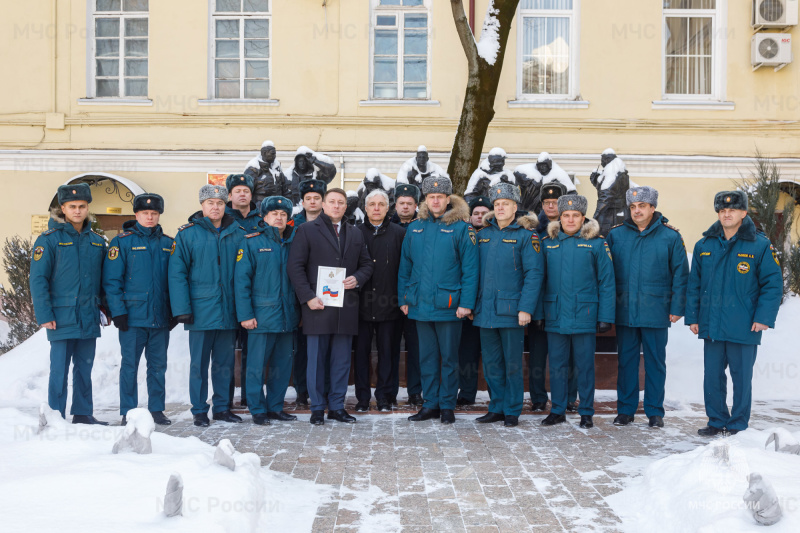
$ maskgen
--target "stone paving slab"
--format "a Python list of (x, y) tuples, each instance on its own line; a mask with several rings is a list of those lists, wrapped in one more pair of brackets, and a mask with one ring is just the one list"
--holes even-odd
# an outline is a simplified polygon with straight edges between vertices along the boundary
[[(543, 416), (524, 411), (517, 428), (504, 428), (501, 423), (486, 425), (474, 423), (475, 416), (458, 410), (455, 425), (443, 425), (437, 421), (408, 422), (405, 414), (356, 414), (358, 423), (346, 424), (326, 420), (325, 426), (311, 426), (304, 414), (296, 422), (274, 422), (266, 428), (252, 424), (246, 414), (242, 424), (214, 423), (208, 428), (195, 428), (186, 415), (187, 406), (172, 405), (167, 408), (174, 425), (157, 429), (173, 436), (195, 436), (212, 445), (228, 438), (238, 451), (258, 454), (264, 467), (333, 488), (337, 498), (318, 507), (312, 531), (321, 533), (369, 530), (364, 524), (376, 517), (404, 532), (498, 532), (619, 531), (622, 523), (604, 499), (622, 490), (625, 479), (632, 477), (623, 462), (640, 458), (651, 460), (709, 443), (695, 433), (706, 421), (702, 406), (667, 414), (664, 429), (648, 428), (645, 416), (638, 416), (630, 427), (615, 427), (612, 423), (614, 415), (595, 415), (595, 429), (580, 430), (578, 415), (569, 415), (567, 424), (545, 428), (539, 423)], [(785, 413), (770, 409), (761, 414), (755, 404), (751, 426), (761, 429), (785, 423), (798, 424), (797, 410), (788, 409)], [(352, 501), (368, 493), (369, 509), (351, 507)]]

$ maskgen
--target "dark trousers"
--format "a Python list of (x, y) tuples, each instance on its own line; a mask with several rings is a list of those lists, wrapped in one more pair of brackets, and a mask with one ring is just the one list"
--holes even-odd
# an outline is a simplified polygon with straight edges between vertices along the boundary
[(395, 349), (395, 344), (398, 339), (398, 321), (394, 320), (375, 322), (360, 321), (356, 345), (354, 370), (356, 398), (360, 402), (369, 402), (371, 398), (370, 373), (371, 367), (371, 355), (373, 334), (375, 334), (378, 355), (377, 376), (375, 394), (376, 400), (392, 400), (392, 396), (397, 379), (399, 351)]
[(298, 396), (308, 393), (307, 382), (307, 365), (308, 361), (307, 350), (307, 337), (302, 333), (302, 328), (298, 328), (294, 333), (295, 349), (293, 364), (293, 370), (292, 379), (293, 385)]
[(193, 414), (206, 414), (208, 410), (208, 373), (210, 364), (211, 370), (213, 414), (229, 410), (231, 401), (230, 394), (231, 381), (234, 377), (234, 358), (236, 329), (226, 330), (189, 331), (190, 365), (190, 398)]
[(460, 342), (458, 350), (459, 374), (458, 381), (459, 385), (458, 398), (471, 402), (475, 401), (477, 393), (478, 375), (481, 362), (481, 338), (480, 328), (474, 326), (472, 320), (467, 319), (462, 322), (462, 327), (460, 335)]
[[(249, 409), (252, 414), (263, 414), (282, 411), (286, 392), (290, 380), (292, 365), (292, 355), (293, 333), (258, 333), (250, 332), (248, 336), (249, 357), (246, 369), (248, 376), (246, 395)], [(264, 392), (264, 372), (269, 368), (266, 384), (266, 396)]]
[[(415, 320), (411, 319), (404, 315), (400, 320), (399, 328), (405, 344), (406, 354), (406, 378), (407, 392), (409, 396), (413, 394), (421, 394), (422, 390), (420, 366), (419, 353), (419, 342), (416, 324)], [(400, 338), (400, 334), (395, 344), (395, 349), (397, 353), (396, 359), (399, 366)], [(392, 398), (396, 398), (399, 387), (399, 369), (398, 372), (398, 384), (393, 390)]]
[[(350, 368), (353, 339), (351, 335), (336, 335), (307, 335), (308, 357), (307, 383), (311, 402), (311, 410), (324, 410), (326, 406), (325, 396), (327, 395), (327, 408), (333, 411), (343, 409), (348, 383)], [(329, 393), (325, 393), (326, 373), (329, 377), (330, 381)], [(330, 364), (327, 372), (325, 362), (329, 352), (330, 354)]]
[(639, 396), (639, 375), (640, 353), (644, 352), (645, 383), (644, 408), (646, 416), (664, 416), (665, 412), (663, 405), (665, 394), (666, 368), (666, 347), (668, 339), (668, 328), (637, 328), (616, 326), (616, 334), (618, 349), (618, 358), (617, 409), (619, 413), (633, 416), (638, 408)]
[(548, 340), (550, 364), (551, 408), (551, 413), (558, 414), (565, 414), (567, 405), (568, 387), (568, 361), (571, 347), (574, 355), (578, 380), (578, 387), (580, 402), (578, 410), (580, 415), (594, 415), (593, 405), (595, 388), (595, 358), (596, 338), (594, 333), (577, 334), (567, 335), (556, 333), (548, 332)]
[[(731, 342), (704, 340), (704, 395), (706, 411), (709, 420), (708, 425), (719, 429), (726, 428), (730, 430), (744, 430), (748, 427), (751, 410), (752, 392), (752, 376), (757, 353), (757, 345), (748, 345)], [(733, 385), (733, 407), (729, 413), (727, 403), (727, 377), (725, 371), (726, 367), (730, 367), (730, 373)]]
[(146, 375), (148, 398), (148, 410), (152, 412), (159, 412), (165, 410), (165, 377), (167, 366), (167, 354), (170, 333), (168, 328), (152, 328), (130, 327), (127, 331), (119, 331), (119, 338), (121, 350), (120, 383), (120, 415), (126, 415), (129, 410), (138, 407), (138, 382), (137, 377), (139, 364), (143, 351), (146, 359), (147, 367)]
[(68, 389), (68, 380), (70, 361), (73, 365), (73, 388), (72, 403), (70, 411), (71, 415), (93, 415), (93, 409), (91, 372), (95, 355), (96, 339), (74, 339), (51, 341), (50, 360), (50, 371), (48, 391), (48, 404), (51, 409), (59, 411), (65, 418)]
[[(241, 360), (240, 367), (240, 397), (245, 400), (246, 396), (247, 361), (248, 347), (248, 330), (239, 325), (236, 331), (236, 339), (235, 348), (239, 347)], [(231, 381), (229, 397), (232, 405), (235, 391), (235, 378)]]
[(455, 409), (458, 390), (458, 348), (460, 340), (462, 326), (460, 321), (432, 322), (417, 321), (417, 330), (419, 338), (420, 358), (424, 403), (424, 407), (431, 409)]
[[(546, 403), (548, 399), (545, 383), (546, 379), (546, 366), (548, 355), (548, 346), (547, 335), (546, 331), (531, 329), (529, 335), (529, 382), (530, 398), (533, 403)], [(570, 346), (570, 353), (568, 367), (568, 403), (575, 403), (578, 393), (578, 382), (575, 367), (574, 355)]]
[(483, 361), (484, 375), (491, 393), (488, 411), (493, 413), (516, 416), (521, 414), (524, 396), (523, 356), (524, 346), (524, 330), (521, 326), (514, 328), (480, 328), (480, 337)]

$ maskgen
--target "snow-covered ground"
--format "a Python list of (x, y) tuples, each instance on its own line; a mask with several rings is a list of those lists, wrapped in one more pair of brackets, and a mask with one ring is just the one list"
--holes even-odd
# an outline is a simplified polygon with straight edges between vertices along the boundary
[(10, 330), (9, 324), (6, 322), (2, 320), (0, 320), (0, 342), (4, 342), (6, 340)]
[[(215, 448), (194, 437), (179, 438), (157, 433), (152, 433), (152, 454), (143, 455), (132, 453), (112, 454), (113, 446), (125, 427), (74, 426), (56, 417), (38, 434), (38, 419), (11, 408), (0, 409), (0, 527), (5, 531), (49, 532), (54, 530), (87, 532), (128, 531), (310, 531), (317, 507), (330, 497), (330, 489), (261, 467), (259, 456), (251, 453), (235, 455), (236, 469), (232, 471), (213, 462)], [(168, 481), (172, 473), (179, 473), (183, 481), (183, 516), (166, 518), (163, 503)]]
[[(748, 474), (758, 472), (773, 488), (783, 514), (782, 521), (770, 527), (770, 531), (792, 533), (800, 530), (800, 456), (777, 452), (772, 444), (765, 450), (765, 444), (772, 430), (760, 431), (751, 429), (736, 435), (715, 441), (687, 452), (669, 456), (649, 465), (641, 476), (629, 482), (624, 490), (607, 498), (607, 502), (622, 519), (625, 530), (630, 532), (655, 531), (666, 533), (703, 532), (727, 532), (760, 531), (762, 527), (755, 523), (750, 506), (742, 499), (748, 488)], [(793, 436), (800, 438), (800, 431)]]

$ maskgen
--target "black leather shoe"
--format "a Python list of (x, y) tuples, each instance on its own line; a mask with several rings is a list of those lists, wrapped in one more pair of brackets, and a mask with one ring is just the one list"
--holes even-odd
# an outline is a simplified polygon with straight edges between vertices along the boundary
[(301, 405), (307, 407), (308, 407), (309, 403), (309, 397), (308, 393), (302, 393), (297, 396), (296, 401), (296, 406), (300, 406)]
[(254, 424), (264, 426), (270, 425), (270, 421), (267, 414), (253, 414), (252, 416), (252, 420)]
[(575, 402), (568, 402), (566, 410), (569, 412), (573, 413), (578, 411), (577, 403)]
[(108, 422), (98, 421), (94, 416), (90, 415), (73, 415), (72, 423), (75, 424), (100, 425), (106, 426), (109, 425)]
[(210, 423), (208, 416), (204, 413), (200, 414), (195, 414), (193, 417), (193, 424), (198, 427), (209, 427)]
[(348, 414), (344, 409), (333, 411), (328, 411), (327, 419), (347, 423), (354, 423), (358, 420), (356, 418)]
[(126, 426), (127, 424), (126, 415), (123, 415), (122, 418), (120, 426)]
[(370, 408), (370, 405), (368, 401), (366, 402), (360, 401), (356, 403), (355, 411), (358, 412), (368, 412)]
[(496, 413), (490, 412), (478, 418), (474, 422), (483, 423), (492, 423), (505, 420), (505, 415)]
[(710, 437), (715, 436), (721, 433), (724, 433), (724, 429), (711, 426), (707, 426), (698, 430), (698, 435), (706, 437)]
[(726, 428), (726, 432), (730, 435), (735, 435), (739, 433), (740, 431), (744, 431), (745, 430), (729, 429)]
[(629, 415), (623, 414), (618, 414), (615, 418), (612, 425), (619, 426), (626, 426), (630, 424), (634, 421), (634, 417)]
[(431, 409), (423, 407), (417, 413), (408, 417), (408, 420), (414, 422), (419, 421), (423, 421), (440, 417), (441, 413), (440, 409)]
[(150, 412), (153, 419), (156, 424), (161, 425), (168, 426), (166, 425), (171, 425), (171, 421), (166, 417), (162, 411), (157, 411), (155, 412)]
[(514, 427), (518, 426), (518, 417), (513, 415), (506, 415), (504, 419), (504, 427)]
[(547, 404), (547, 402), (534, 402), (533, 404), (532, 402), (531, 410), (537, 412), (546, 410)]
[(320, 410), (318, 411), (312, 411), (310, 419), (310, 423), (313, 425), (324, 425), (324, 410)]
[(269, 419), (283, 421), (293, 421), (297, 420), (297, 416), (289, 414), (283, 411), (278, 412), (267, 412), (267, 416)]
[(660, 416), (655, 415), (657, 416), (653, 416), (649, 417), (649, 427), (654, 427), (663, 428), (664, 426), (663, 418)]
[(377, 402), (377, 407), (378, 411), (383, 412), (391, 412), (392, 410), (392, 405), (390, 400), (388, 400), (384, 399)]
[(232, 423), (242, 423), (242, 418), (228, 410), (220, 412), (213, 413), (213, 420), (218, 421), (222, 421)]
[(562, 423), (566, 422), (566, 417), (562, 413), (562, 415), (551, 413), (545, 418), (541, 421), (541, 425), (547, 426), (551, 426)]
[(421, 394), (413, 394), (409, 396), (408, 401), (409, 405), (421, 406), (424, 402)]
[(474, 405), (475, 401), (473, 400), (471, 401), (464, 398), (459, 397), (456, 401), (456, 405), (459, 406), (463, 406)]
[(588, 429), (593, 427), (594, 426), (593, 422), (592, 417), (591, 415), (581, 415), (580, 426), (582, 428)]
[(442, 424), (453, 424), (455, 421), (454, 411), (451, 409), (440, 409), (440, 420)]

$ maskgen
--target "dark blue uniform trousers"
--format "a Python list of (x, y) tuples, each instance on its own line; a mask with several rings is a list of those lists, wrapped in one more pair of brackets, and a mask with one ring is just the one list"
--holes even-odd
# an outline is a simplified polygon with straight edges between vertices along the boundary
[[(751, 409), (752, 393), (752, 378), (758, 345), (750, 345), (731, 342), (704, 340), (704, 396), (707, 415), (709, 419), (708, 425), (719, 429), (726, 428), (730, 430), (744, 430), (748, 428)], [(727, 379), (725, 368), (729, 366), (733, 387), (733, 407), (730, 413), (727, 404)]]
[(51, 409), (59, 411), (65, 418), (68, 389), (68, 379), (70, 360), (73, 364), (73, 390), (72, 403), (70, 411), (71, 415), (93, 415), (93, 409), (91, 373), (95, 355), (96, 339), (74, 339), (51, 341), (49, 386), (48, 387), (48, 404)]
[(639, 394), (639, 367), (640, 355), (642, 348), (644, 355), (645, 379), (644, 411), (647, 417), (656, 416), (664, 417), (665, 411), (663, 405), (665, 393), (666, 369), (666, 348), (668, 337), (668, 328), (642, 328), (617, 326), (616, 331), (618, 350), (618, 358), (617, 407), (618, 413), (633, 416), (638, 408)]
[(211, 330), (201, 331), (193, 330), (189, 332), (190, 356), (190, 398), (193, 414), (204, 414), (208, 412), (208, 379), (209, 363), (211, 368), (213, 413), (223, 412), (230, 408), (230, 384), (234, 376), (234, 356), (236, 333), (235, 329), (229, 330)]
[[(545, 382), (548, 351), (547, 332), (531, 328), (528, 338), (529, 344), (529, 361), (528, 372), (530, 396), (532, 403), (547, 403), (548, 397)], [(568, 403), (576, 403), (578, 392), (578, 384), (573, 352), (570, 347), (568, 387)]]
[[(291, 376), (292, 368), (293, 333), (261, 333), (254, 331), (250, 331), (247, 336), (248, 342), (248, 356), (246, 369), (247, 377), (246, 395), (249, 411), (253, 414), (263, 414), (283, 411), (285, 397)], [(267, 366), (269, 369), (266, 382), (266, 396), (264, 392), (264, 373)]]
[(458, 390), (458, 349), (460, 341), (462, 326), (460, 321), (425, 322), (417, 321), (417, 330), (419, 339), (421, 372), (423, 389), (424, 407), (431, 409), (455, 409)]
[(474, 402), (476, 398), (479, 369), (481, 362), (481, 328), (474, 326), (472, 320), (465, 319), (462, 323), (462, 327), (458, 351), (459, 363), (459, 389), (457, 397), (470, 402)]
[[(242, 399), (246, 398), (247, 363), (248, 343), (248, 330), (239, 325), (236, 331), (236, 339), (234, 348), (240, 348), (240, 394)], [(231, 403), (233, 402), (235, 390), (235, 371), (234, 373), (234, 379), (231, 380), (229, 396)]]
[(482, 352), (484, 375), (491, 393), (488, 411), (493, 413), (516, 416), (521, 415), (524, 393), (523, 359), (524, 343), (524, 328), (480, 328), (480, 343)]
[[(411, 319), (404, 315), (400, 320), (400, 333), (404, 339), (406, 352), (406, 378), (407, 394), (409, 395), (422, 393), (419, 353), (419, 344), (416, 321)], [(397, 382), (393, 388), (391, 397), (396, 399), (399, 388), (399, 368), (395, 375), (397, 375)], [(397, 353), (396, 359), (399, 367), (400, 336), (399, 335), (394, 347)]]
[[(311, 406), (311, 410), (324, 410), (326, 406), (325, 395), (326, 374), (330, 380), (330, 388), (327, 394), (327, 406), (330, 411), (343, 409), (349, 377), (353, 340), (353, 335), (307, 335), (307, 352), (308, 356), (307, 383)], [(326, 358), (330, 353), (330, 360), (329, 369), (326, 368)]]
[(560, 414), (565, 414), (566, 410), (568, 393), (568, 363), (571, 346), (574, 355), (578, 382), (578, 389), (580, 402), (578, 410), (580, 415), (594, 415), (593, 407), (595, 388), (595, 358), (596, 338), (594, 333), (565, 335), (552, 332), (548, 332), (548, 342), (550, 363), (551, 413)]
[(395, 343), (399, 344), (398, 328), (399, 322), (395, 320), (372, 322), (359, 320), (359, 333), (356, 340), (354, 367), (354, 376), (356, 397), (359, 402), (369, 403), (371, 396), (370, 370), (373, 333), (375, 334), (378, 357), (376, 386), (375, 395), (376, 400), (393, 400), (396, 395), (395, 387), (398, 380), (398, 365), (399, 350), (395, 350)]
[(129, 327), (128, 331), (119, 331), (119, 338), (121, 350), (120, 385), (120, 414), (125, 415), (131, 410), (138, 407), (138, 368), (143, 351), (145, 356), (147, 365), (147, 372), (148, 410), (152, 412), (165, 411), (165, 377), (167, 366), (167, 355), (170, 333), (168, 328), (153, 328)]

